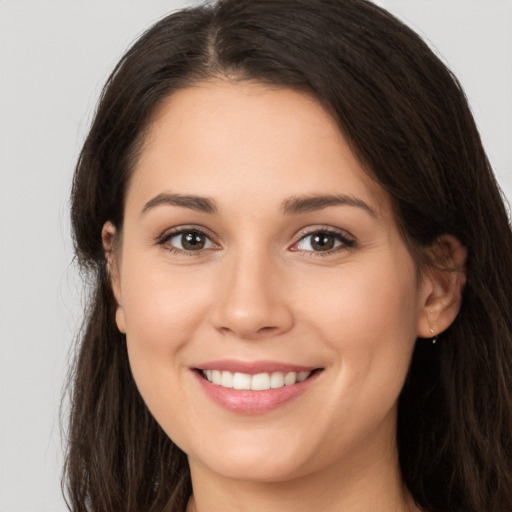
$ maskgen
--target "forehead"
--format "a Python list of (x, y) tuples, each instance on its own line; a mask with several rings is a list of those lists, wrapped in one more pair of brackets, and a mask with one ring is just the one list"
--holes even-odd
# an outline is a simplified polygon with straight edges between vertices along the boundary
[(161, 193), (165, 187), (174, 192), (202, 195), (217, 195), (229, 198), (250, 199), (254, 207), (258, 204), (258, 198), (279, 200), (284, 196), (341, 192), (363, 197), (372, 202), (378, 210), (388, 206), (389, 200), (383, 190), (365, 173), (335, 121), (319, 102), (309, 95), (289, 89), (250, 82), (233, 82), (212, 80), (179, 90), (164, 100), (157, 110), (148, 127), (141, 153), (135, 167), (131, 187), (148, 195)]

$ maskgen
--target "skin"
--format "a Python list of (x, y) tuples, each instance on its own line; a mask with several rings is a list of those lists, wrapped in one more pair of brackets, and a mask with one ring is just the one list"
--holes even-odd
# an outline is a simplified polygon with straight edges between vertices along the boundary
[[(102, 233), (118, 305), (116, 321), (126, 338), (132, 372), (143, 399), (163, 430), (188, 454), (195, 493), (188, 510), (209, 511), (395, 511), (416, 510), (401, 482), (396, 449), (396, 406), (417, 337), (431, 337), (431, 326), (438, 333), (450, 324), (458, 310), (463, 279), (461, 272), (418, 274), (416, 265), (401, 237), (386, 193), (365, 174), (333, 120), (317, 101), (299, 92), (246, 82), (237, 83), (210, 81), (176, 92), (162, 104), (153, 119), (127, 191), (122, 234), (107, 222)], [(205, 362), (227, 358), (241, 361), (270, 360), (323, 369), (300, 396), (270, 411), (256, 414), (229, 411), (215, 403), (203, 390), (193, 369)], [(294, 213), (282, 211), (292, 198), (335, 194), (353, 201)], [(154, 200), (162, 194), (194, 195), (215, 201), (217, 213)], [(187, 252), (180, 249), (181, 235), (167, 236), (172, 230), (184, 228), (206, 232), (204, 249)], [(446, 236), (439, 243), (453, 263), (462, 264), (466, 253), (454, 239)], [(311, 245), (311, 233), (335, 231), (333, 251), (321, 251)]]

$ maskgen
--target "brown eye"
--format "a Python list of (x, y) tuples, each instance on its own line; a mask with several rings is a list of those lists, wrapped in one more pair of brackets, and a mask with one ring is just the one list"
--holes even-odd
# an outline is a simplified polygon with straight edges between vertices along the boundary
[(335, 246), (336, 240), (334, 236), (330, 234), (326, 233), (318, 233), (311, 236), (311, 239), (310, 243), (313, 250), (318, 251), (325, 251), (333, 249)]
[(318, 253), (334, 251), (338, 249), (348, 248), (354, 246), (354, 241), (340, 233), (322, 230), (320, 230), (308, 234), (302, 237), (292, 250), (298, 250), (307, 252)]
[(182, 247), (186, 250), (199, 250), (204, 248), (206, 242), (206, 238), (203, 234), (196, 232), (186, 233), (181, 235), (181, 241)]
[(167, 244), (171, 245), (173, 249), (192, 252), (212, 248), (214, 244), (213, 243), (208, 236), (201, 232), (196, 230), (188, 230), (173, 234), (167, 238)]

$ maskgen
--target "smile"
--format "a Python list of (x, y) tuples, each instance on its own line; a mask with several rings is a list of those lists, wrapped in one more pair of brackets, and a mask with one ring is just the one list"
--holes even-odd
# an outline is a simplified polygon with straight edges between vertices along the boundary
[(270, 360), (244, 361), (227, 359), (205, 362), (191, 368), (192, 372), (203, 391), (212, 401), (231, 412), (239, 414), (259, 414), (269, 412), (280, 407), (304, 394), (313, 386), (323, 372), (324, 368), (319, 367), (298, 365)]
[(211, 383), (218, 386), (238, 390), (262, 391), (272, 389), (277, 389), (286, 386), (290, 386), (305, 381), (313, 373), (312, 371), (288, 372), (279, 372), (251, 374), (236, 372), (216, 370), (209, 369), (207, 370), (201, 370), (203, 377)]

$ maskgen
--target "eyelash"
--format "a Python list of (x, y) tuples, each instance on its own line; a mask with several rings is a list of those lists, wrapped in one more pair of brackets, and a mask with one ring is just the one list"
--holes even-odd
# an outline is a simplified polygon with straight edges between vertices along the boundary
[(320, 227), (310, 230), (302, 234), (299, 239), (293, 246), (296, 246), (309, 237), (320, 234), (331, 236), (341, 244), (329, 250), (323, 251), (315, 251), (299, 249), (292, 249), (293, 251), (300, 252), (311, 257), (326, 257), (342, 251), (348, 250), (356, 246), (356, 240), (347, 233), (325, 227)]
[[(217, 245), (212, 241), (211, 236), (206, 233), (201, 229), (197, 227), (186, 227), (181, 227), (166, 233), (157, 240), (157, 244), (163, 246), (168, 243), (172, 239), (178, 236), (182, 236), (186, 234), (196, 234), (202, 236), (212, 244)], [(184, 255), (200, 256), (205, 250), (210, 249), (191, 250), (181, 249), (171, 245), (165, 248), (172, 254), (179, 255), (186, 254)]]
[[(294, 243), (290, 250), (304, 254), (313, 257), (325, 257), (341, 251), (350, 249), (356, 246), (356, 240), (345, 232), (342, 232), (325, 227), (319, 227), (312, 230), (302, 233), (298, 241)], [(341, 244), (329, 250), (323, 251), (316, 251), (293, 248), (308, 238), (320, 234), (331, 236)], [(164, 246), (172, 239), (178, 236), (188, 234), (196, 234), (201, 236), (208, 240), (214, 246), (219, 247), (205, 231), (197, 227), (181, 227), (166, 233), (157, 240), (158, 245)], [(179, 255), (183, 254), (188, 255), (198, 256), (210, 248), (195, 250), (180, 249), (171, 245), (165, 248), (172, 254)]]

